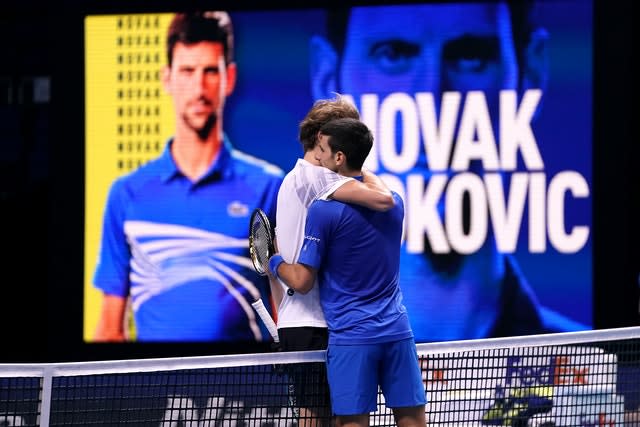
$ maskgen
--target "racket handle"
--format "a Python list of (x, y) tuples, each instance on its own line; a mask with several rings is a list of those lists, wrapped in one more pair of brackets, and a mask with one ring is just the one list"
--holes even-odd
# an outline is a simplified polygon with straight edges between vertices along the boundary
[(267, 310), (261, 298), (260, 298), (252, 303), (252, 305), (267, 328), (272, 337), (275, 343), (279, 343), (279, 338), (276, 325), (271, 316)]

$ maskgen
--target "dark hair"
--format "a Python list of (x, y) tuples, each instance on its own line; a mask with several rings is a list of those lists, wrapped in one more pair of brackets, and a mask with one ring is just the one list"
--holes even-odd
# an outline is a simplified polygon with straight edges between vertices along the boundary
[(373, 145), (373, 135), (367, 126), (359, 120), (351, 118), (341, 118), (330, 121), (321, 127), (320, 133), (324, 135), (329, 136), (328, 143), (333, 154), (341, 150), (345, 154), (347, 166), (351, 170), (360, 170)]
[(315, 147), (317, 140), (317, 135), (323, 125), (333, 119), (346, 118), (360, 119), (359, 113), (356, 107), (349, 101), (339, 94), (336, 94), (335, 98), (331, 99), (322, 99), (315, 101), (312, 107), (299, 125), (299, 133), (298, 137), (303, 147), (304, 152), (310, 151)]
[(234, 41), (232, 21), (228, 13), (224, 11), (197, 11), (199, 12), (181, 13), (175, 14), (169, 26), (167, 34), (167, 62), (170, 67), (172, 63), (173, 50), (177, 42), (187, 44), (192, 44), (204, 41), (219, 42), (223, 45), (226, 65), (234, 62)]

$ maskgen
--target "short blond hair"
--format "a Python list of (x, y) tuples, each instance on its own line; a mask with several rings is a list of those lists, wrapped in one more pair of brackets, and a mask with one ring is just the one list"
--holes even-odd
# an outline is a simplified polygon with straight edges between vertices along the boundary
[(315, 101), (312, 107), (299, 125), (299, 132), (298, 137), (303, 147), (304, 152), (312, 150), (315, 146), (317, 142), (317, 136), (321, 127), (330, 121), (335, 119), (344, 118), (360, 119), (360, 115), (355, 105), (342, 95), (337, 94), (333, 99), (322, 99)]

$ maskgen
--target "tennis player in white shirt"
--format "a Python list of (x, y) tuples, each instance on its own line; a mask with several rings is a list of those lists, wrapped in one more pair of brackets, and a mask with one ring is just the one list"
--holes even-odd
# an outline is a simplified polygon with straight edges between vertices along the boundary
[[(375, 210), (389, 210), (394, 204), (392, 194), (380, 178), (368, 171), (363, 171), (362, 181), (340, 175), (319, 165), (315, 154), (318, 132), (323, 125), (331, 120), (346, 117), (359, 119), (359, 112), (353, 104), (338, 94), (335, 98), (316, 101), (299, 126), (299, 139), (303, 147), (304, 154), (283, 180), (277, 198), (276, 223), (276, 242), (278, 251), (287, 263), (296, 263), (303, 242), (306, 217), (309, 205), (318, 197), (327, 193), (332, 193), (332, 197), (343, 202), (359, 204)], [(276, 321), (281, 349), (288, 351), (326, 350), (328, 341), (327, 325), (320, 304), (318, 286), (306, 294), (296, 293), (273, 277), (271, 281), (272, 293), (276, 307)], [(317, 427), (331, 424), (330, 403), (324, 363), (305, 365), (290, 365), (288, 373), (290, 378), (292, 391), (291, 397), (299, 411), (299, 427)]]

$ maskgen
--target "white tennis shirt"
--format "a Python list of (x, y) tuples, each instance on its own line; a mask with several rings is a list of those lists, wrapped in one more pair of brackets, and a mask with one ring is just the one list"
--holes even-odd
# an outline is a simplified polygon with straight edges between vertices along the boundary
[[(276, 221), (276, 234), (278, 250), (287, 263), (295, 263), (298, 259), (304, 236), (306, 218), (309, 206), (317, 198), (327, 193), (332, 193), (343, 184), (353, 179), (348, 177), (342, 176), (326, 168), (314, 165), (303, 159), (298, 159), (296, 165), (285, 177), (280, 187), (277, 198)], [(287, 294), (288, 287), (281, 282), (284, 292), (283, 299), (277, 310), (277, 327), (328, 327), (321, 308), (317, 283), (313, 287), (306, 295), (297, 292), (292, 295)]]

